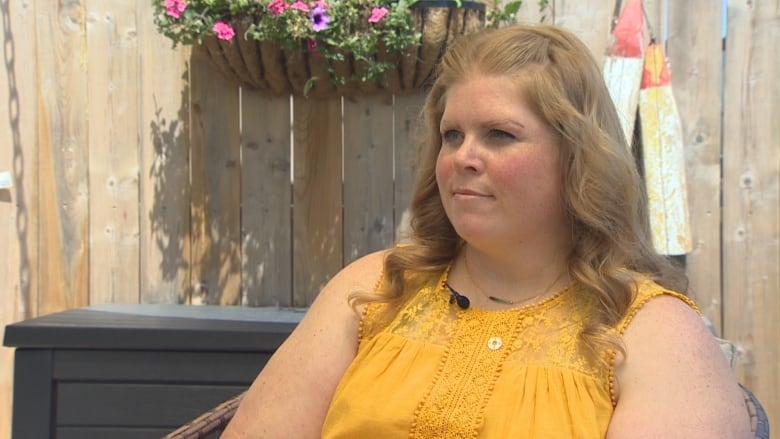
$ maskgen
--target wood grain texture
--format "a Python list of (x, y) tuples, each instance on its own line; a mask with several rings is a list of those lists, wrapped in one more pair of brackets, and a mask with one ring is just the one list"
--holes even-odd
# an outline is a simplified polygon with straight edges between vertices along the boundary
[(209, 304), (238, 305), (240, 300), (241, 263), (240, 222), (241, 171), (240, 160), (239, 91), (237, 87), (224, 81), (216, 70), (194, 57), (191, 66), (192, 88), (191, 160), (192, 282), (194, 287), (190, 302), (194, 304)]
[(776, 85), (780, 73), (780, 60), (777, 56), (777, 43), (780, 39), (780, 10), (776, 3), (735, 1), (728, 1), (728, 25), (726, 41), (726, 54), (724, 110), (723, 181), (723, 237), (724, 335), (738, 345), (737, 375), (740, 379), (760, 400), (770, 418), (770, 425), (780, 426), (780, 370), (777, 366), (780, 362), (780, 325), (778, 315), (780, 308), (780, 288), (778, 264), (780, 260), (780, 135), (780, 88)]
[(363, 255), (392, 245), (395, 227), (393, 213), (393, 107), (392, 96), (371, 96), (344, 99), (344, 149), (344, 223), (344, 264), (348, 264)]
[[(12, 187), (0, 190), (0, 248), (4, 252), (0, 262), (0, 277), (3, 281), (3, 291), (0, 295), (0, 327), (37, 315), (37, 295), (38, 225), (37, 202), (38, 168), (37, 117), (35, 105), (29, 105), (37, 101), (37, 86), (36, 82), (37, 58), (27, 54), (34, 54), (36, 41), (34, 3), (4, 2), (0, 7), (0, 30), (3, 36), (3, 62), (0, 71), (0, 128), (0, 137), (3, 141), (0, 151), (0, 172), (10, 173)], [(11, 422), (13, 395), (14, 349), (0, 346), (0, 438), (7, 439), (11, 437)]]
[[(670, 2), (669, 29), (670, 38), (667, 43), (667, 55), (672, 73), (672, 86), (681, 120), (687, 167), (688, 197), (690, 217), (693, 249), (685, 258), (690, 284), (688, 293), (712, 323), (718, 334), (722, 334), (722, 298), (720, 264), (721, 245), (720, 234), (721, 209), (720, 201), (721, 147), (720, 137), (721, 127), (722, 71), (723, 55), (721, 37), (721, 9), (712, 7), (712, 0), (691, 0), (687, 2)], [(691, 14), (689, 10), (696, 10), (697, 14)]]
[(88, 114), (102, 114), (102, 122), (88, 124), (89, 154), (89, 192), (90, 196), (89, 219), (90, 253), (102, 255), (98, 258), (90, 258), (90, 304), (119, 302), (136, 303), (140, 300), (139, 271), (139, 213), (138, 98), (138, 45), (135, 6), (122, 0), (86, 0), (86, 37), (88, 57), (103, 62), (91, 62), (87, 74), (89, 98)]
[(519, 10), (515, 18), (515, 22), (532, 24), (537, 23), (548, 22), (552, 20), (553, 1), (547, 8), (541, 8), (538, 6), (538, 2), (532, 1), (523, 1)]
[(550, 0), (553, 5), (553, 23), (574, 32), (586, 45), (591, 51), (598, 65), (603, 65), (604, 60), (610, 38), (611, 26), (613, 16), (614, 0), (600, 1), (598, 8), (587, 2), (572, 0)]
[(139, 77), (139, 128), (138, 149), (140, 173), (139, 239), (140, 255), (139, 270), (141, 303), (185, 303), (192, 289), (190, 276), (191, 260), (190, 227), (190, 140), (190, 86), (189, 69), (190, 49), (185, 46), (171, 47), (170, 41), (155, 30), (150, 2), (137, 2), (140, 56)]
[(292, 223), (291, 204), (292, 200), (291, 177), (291, 142), (290, 97), (270, 98), (258, 93), (242, 89), (242, 194), (241, 199), (242, 285), (242, 306), (282, 306), (287, 307), (292, 305)]
[(395, 241), (402, 240), (409, 229), (408, 221), (409, 211), (415, 175), (417, 168), (416, 164), (419, 138), (418, 130), (422, 130), (421, 113), (426, 96), (423, 92), (404, 96), (396, 96), (394, 104), (394, 199), (394, 209)]
[(36, 32), (39, 92), (37, 98), (40, 187), (38, 200), (40, 219), (39, 239), (42, 246), (39, 270), (40, 293), (38, 297), (38, 313), (43, 314), (86, 305), (89, 297), (89, 240), (88, 131), (87, 113), (88, 101), (86, 72), (88, 61), (84, 38), (85, 14), (82, 3), (76, 0), (60, 0), (44, 7), (37, 8)]
[(293, 306), (308, 306), (314, 299), (322, 287), (343, 265), (343, 202), (341, 177), (342, 171), (342, 137), (341, 98), (310, 100), (303, 98), (294, 98), (293, 105), (294, 164), (293, 169)]
[(664, 34), (667, 24), (667, 16), (664, 14), (668, 7), (669, 0), (643, 0), (643, 4), (646, 23), (645, 21), (646, 40), (648, 43), (653, 39), (660, 43), (665, 45)]

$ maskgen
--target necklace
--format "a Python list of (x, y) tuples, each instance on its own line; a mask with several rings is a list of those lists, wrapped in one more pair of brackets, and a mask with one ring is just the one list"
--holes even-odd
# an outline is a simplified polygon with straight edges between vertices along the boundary
[(539, 294), (528, 298), (517, 300), (510, 300), (488, 294), (478, 285), (473, 276), (468, 261), (467, 252), (464, 250), (464, 262), (467, 274), (471, 282), (483, 296), (494, 302), (506, 305), (516, 305), (532, 301), (546, 295), (552, 287), (562, 276), (566, 270), (561, 271), (557, 277)]

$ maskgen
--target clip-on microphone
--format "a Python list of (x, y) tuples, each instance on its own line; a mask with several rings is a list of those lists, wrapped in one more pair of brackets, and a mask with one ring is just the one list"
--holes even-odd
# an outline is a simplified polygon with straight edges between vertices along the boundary
[(449, 302), (451, 305), (454, 301), (459, 307), (464, 310), (470, 307), (470, 300), (465, 296), (459, 293), (447, 283), (444, 283), (450, 293), (450, 297)]

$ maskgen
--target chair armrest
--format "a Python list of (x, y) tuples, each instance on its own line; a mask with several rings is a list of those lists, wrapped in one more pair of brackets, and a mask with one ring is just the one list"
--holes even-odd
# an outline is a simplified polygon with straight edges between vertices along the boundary
[(234, 415), (245, 392), (244, 392), (222, 403), (168, 434), (162, 439), (199, 439), (204, 438), (213, 433), (222, 431), (227, 425)]
[[(222, 403), (168, 434), (162, 439), (201, 439), (213, 433), (222, 431), (232, 418), (244, 396), (244, 392)], [(739, 384), (742, 390), (746, 407), (750, 417), (751, 429), (755, 439), (769, 439), (769, 424), (767, 414), (758, 400), (753, 393), (741, 384)]]
[(750, 417), (751, 430), (753, 433), (755, 439), (769, 439), (769, 424), (767, 415), (763, 407), (753, 393), (741, 384), (740, 383), (743, 393), (746, 407)]

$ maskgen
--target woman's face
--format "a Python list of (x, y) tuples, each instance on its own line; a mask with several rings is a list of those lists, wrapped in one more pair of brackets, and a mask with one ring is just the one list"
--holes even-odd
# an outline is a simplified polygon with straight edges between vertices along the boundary
[(562, 207), (562, 180), (557, 136), (521, 99), (516, 86), (508, 77), (476, 75), (456, 84), (449, 90), (440, 127), (442, 146), (437, 159), (436, 178), (445, 211), (458, 234), (467, 241), (478, 246), (514, 245), (560, 239), (559, 234), (569, 230)]

